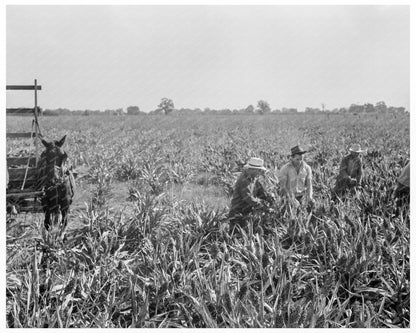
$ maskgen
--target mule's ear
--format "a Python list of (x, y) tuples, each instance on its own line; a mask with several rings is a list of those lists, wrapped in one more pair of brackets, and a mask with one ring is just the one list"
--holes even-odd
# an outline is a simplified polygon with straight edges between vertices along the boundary
[(56, 146), (61, 147), (62, 147), (63, 143), (64, 144), (66, 137), (66, 135), (64, 135), (61, 140), (60, 140), (56, 142)]
[(48, 142), (43, 139), (41, 139), (42, 144), (47, 148), (49, 148), (51, 145), (52, 144)]

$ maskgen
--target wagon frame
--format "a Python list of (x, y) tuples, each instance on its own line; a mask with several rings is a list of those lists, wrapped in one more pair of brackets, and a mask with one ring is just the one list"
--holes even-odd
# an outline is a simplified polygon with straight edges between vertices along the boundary
[(42, 207), (40, 202), (43, 192), (36, 189), (37, 175), (37, 168), (40, 156), (39, 149), (39, 141), (41, 134), (38, 121), (38, 117), (40, 109), (37, 104), (37, 92), (42, 89), (35, 78), (33, 85), (7, 85), (5, 90), (33, 90), (34, 94), (34, 108), (6, 108), (6, 114), (21, 115), (33, 115), (32, 124), (32, 129), (28, 132), (6, 132), (6, 140), (22, 140), (20, 139), (30, 140), (28, 155), (22, 156), (15, 156), (7, 155), (7, 169), (6, 192), (6, 208), (15, 213), (27, 212), (30, 213), (42, 212)]

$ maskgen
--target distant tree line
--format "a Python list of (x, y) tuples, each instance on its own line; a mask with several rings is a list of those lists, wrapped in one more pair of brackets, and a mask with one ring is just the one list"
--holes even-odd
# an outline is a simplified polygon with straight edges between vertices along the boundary
[[(108, 109), (103, 111), (99, 110), (72, 110), (61, 108), (52, 110), (48, 109), (42, 110), (42, 114), (46, 116), (73, 115), (79, 115), (90, 116), (94, 115), (101, 116), (146, 115), (193, 115), (197, 114), (204, 115), (240, 115), (238, 114), (251, 115), (280, 114), (294, 114), (298, 113), (298, 108), (292, 108), (272, 109), (267, 101), (263, 100), (259, 100), (256, 106), (250, 105), (242, 109), (212, 109), (207, 107), (202, 110), (200, 108), (192, 109), (187, 108), (175, 109), (173, 101), (168, 98), (163, 98), (156, 109), (147, 113), (143, 111), (137, 106), (131, 106), (127, 107), (125, 112), (122, 108), (114, 109)], [(303, 113), (310, 114), (366, 114), (370, 113), (385, 114), (391, 113), (396, 114), (403, 114), (409, 112), (403, 107), (399, 107), (387, 106), (383, 100), (374, 105), (370, 103), (366, 103), (362, 105), (356, 104), (352, 104), (347, 108), (343, 107), (330, 110), (326, 109), (324, 104), (319, 108), (306, 107)]]

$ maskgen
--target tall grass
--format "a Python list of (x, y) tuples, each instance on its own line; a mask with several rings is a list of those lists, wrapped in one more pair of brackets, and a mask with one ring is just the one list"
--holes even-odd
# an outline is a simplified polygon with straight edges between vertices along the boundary
[[(329, 119), (317, 116), (265, 117), (216, 117), (191, 118), (159, 117), (114, 119), (86, 117), (70, 118), (64, 124), (57, 119), (42, 118), (43, 134), (57, 137), (68, 133), (67, 151), (75, 166), (88, 165), (89, 172), (84, 181), (92, 185), (91, 199), (82, 213), (80, 227), (72, 230), (65, 241), (44, 232), (39, 224), (33, 225), (32, 236), (24, 237), (10, 228), (7, 235), (7, 327), (35, 327), (280, 327), (290, 328), (357, 327), (409, 327), (410, 307), (409, 207), (395, 209), (390, 188), (409, 155), (408, 118), (375, 119), (337, 116)], [(314, 170), (314, 185), (317, 207), (313, 215), (303, 211), (296, 216), (282, 215), (278, 199), (274, 213), (253, 213), (249, 230), (231, 238), (227, 229), (227, 209), (211, 207), (206, 201), (180, 200), (170, 192), (175, 185), (198, 184), (195, 180), (203, 173), (207, 183), (221, 190), (228, 201), (237, 173), (250, 155), (262, 156), (271, 170), (278, 169), (287, 159), (287, 150), (299, 141), (315, 148), (307, 157)], [(362, 189), (357, 195), (348, 194), (343, 202), (330, 202), (330, 185), (346, 147), (353, 142), (359, 142), (370, 150), (364, 158), (365, 172)], [(126, 182), (126, 199), (134, 208), (128, 215), (114, 210), (109, 206), (113, 182)], [(270, 172), (268, 187), (275, 192), (275, 176)], [(19, 127), (18, 118), (12, 118), (6, 126)]]

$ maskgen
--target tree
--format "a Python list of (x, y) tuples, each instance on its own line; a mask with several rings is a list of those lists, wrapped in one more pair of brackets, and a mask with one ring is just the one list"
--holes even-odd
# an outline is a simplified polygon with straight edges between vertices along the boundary
[(315, 114), (321, 112), (321, 110), (317, 108), (307, 107), (305, 109), (305, 113), (310, 113)]
[(387, 107), (384, 101), (379, 101), (381, 102), (377, 102), (375, 106), (375, 110), (380, 113), (386, 113), (387, 111)]
[(404, 107), (397, 107), (396, 110), (397, 113), (404, 114), (406, 111)]
[(268, 102), (263, 100), (259, 100), (257, 104), (257, 109), (259, 114), (264, 114), (272, 112), (270, 106)]
[(351, 104), (348, 111), (350, 112), (348, 113), (359, 114), (357, 113), (362, 113), (364, 111), (364, 107), (363, 105)]
[(374, 105), (370, 103), (366, 103), (365, 105), (364, 103), (364, 112), (369, 113), (371, 113), (375, 111)]
[(163, 110), (165, 115), (166, 115), (173, 111), (174, 107), (174, 104), (172, 100), (167, 98), (162, 98), (162, 99), (159, 105), (158, 106), (159, 109)]
[(282, 109), (282, 113), (296, 113), (298, 112), (297, 108), (289, 108), (283, 107)]
[(252, 114), (254, 113), (254, 109), (253, 105), (249, 105), (245, 110), (244, 113), (248, 114)]
[(138, 115), (140, 112), (140, 110), (138, 106), (131, 106), (127, 107), (127, 114), (130, 115)]

